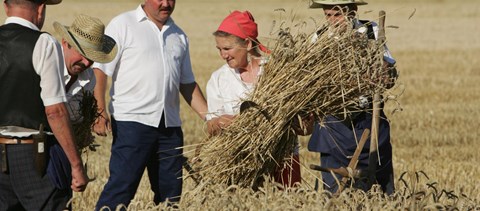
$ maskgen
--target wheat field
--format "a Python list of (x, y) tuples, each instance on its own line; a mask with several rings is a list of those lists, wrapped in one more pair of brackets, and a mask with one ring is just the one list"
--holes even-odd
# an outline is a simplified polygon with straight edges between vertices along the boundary
[[(359, 209), (364, 210), (395, 209), (445, 209), (480, 210), (480, 153), (478, 153), (480, 132), (480, 50), (480, 2), (476, 0), (457, 1), (453, 0), (402, 0), (369, 0), (369, 5), (358, 7), (361, 19), (377, 19), (379, 9), (387, 12), (386, 25), (387, 44), (396, 59), (400, 77), (392, 92), (398, 95), (396, 101), (387, 102), (386, 113), (390, 120), (397, 194), (392, 197), (385, 197), (374, 191), (368, 194), (358, 191), (347, 191), (337, 198), (328, 198), (321, 188), (318, 192), (313, 191), (315, 178), (320, 178), (320, 173), (308, 169), (309, 164), (319, 164), (319, 155), (306, 150), (308, 137), (300, 137), (303, 182), (299, 189), (290, 191), (277, 191), (272, 184), (267, 184), (258, 192), (231, 187), (213, 186), (201, 196), (189, 192), (195, 188), (191, 179), (185, 179), (182, 200), (177, 208), (184, 210), (282, 210), (303, 209), (307, 210), (328, 209)], [(270, 31), (273, 21), (286, 16), (298, 20), (323, 22), (322, 10), (308, 10), (306, 1), (298, 0), (178, 0), (172, 17), (190, 38), (190, 51), (194, 72), (200, 87), (204, 90), (211, 73), (224, 63), (217, 53), (212, 33), (224, 17), (232, 10), (250, 10), (259, 25), (259, 40), (268, 44), (271, 36)], [(142, 0), (113, 0), (107, 1), (83, 0), (65, 0), (61, 5), (48, 7), (44, 30), (55, 35), (52, 24), (55, 20), (69, 26), (77, 15), (84, 14), (100, 18), (106, 25), (112, 17), (122, 12), (134, 9)], [(88, 162), (88, 176), (97, 178), (90, 183), (84, 193), (74, 193), (73, 210), (92, 210), (108, 177), (109, 151), (112, 137), (97, 137), (96, 142), (101, 145), (97, 151), (83, 158)], [(182, 100), (181, 113), (186, 146), (201, 142), (205, 138), (204, 124)], [(145, 176), (128, 210), (144, 210), (175, 209), (163, 205), (155, 206), (152, 202), (153, 195)], [(5, 13), (1, 12), (0, 20), (5, 20)], [(280, 7), (286, 12), (278, 12)]]

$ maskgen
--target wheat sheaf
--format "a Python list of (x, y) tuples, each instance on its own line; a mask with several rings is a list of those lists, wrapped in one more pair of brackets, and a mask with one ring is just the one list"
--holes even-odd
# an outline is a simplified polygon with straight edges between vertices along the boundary
[(196, 158), (199, 162), (192, 163), (195, 170), (186, 176), (194, 176), (201, 179), (204, 183), (235, 185), (242, 187), (258, 188), (262, 183), (265, 175), (272, 175), (276, 168), (281, 165), (283, 160), (291, 154), (297, 138), (292, 127), (293, 122), (307, 115), (313, 115), (317, 121), (321, 122), (326, 115), (334, 115), (341, 118), (346, 118), (349, 113), (360, 110), (359, 103), (359, 96), (372, 96), (374, 91), (385, 90), (386, 84), (380, 79), (386, 74), (386, 70), (383, 66), (384, 44), (369, 39), (366, 35), (359, 32), (352, 25), (330, 29), (323, 33), (318, 34), (316, 41), (312, 41), (312, 36), (316, 31), (306, 32), (302, 26), (286, 27), (282, 23), (274, 33), (273, 44), (266, 65), (253, 92), (244, 101), (242, 107), (247, 108), (237, 116), (233, 122), (218, 135), (209, 137), (203, 142)]

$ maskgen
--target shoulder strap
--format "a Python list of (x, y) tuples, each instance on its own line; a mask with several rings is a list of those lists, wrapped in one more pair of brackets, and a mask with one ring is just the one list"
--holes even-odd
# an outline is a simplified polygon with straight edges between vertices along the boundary
[(372, 22), (367, 20), (359, 20), (359, 22), (363, 25), (367, 27), (367, 33), (368, 39), (372, 39), (374, 40), (376, 39), (375, 34), (373, 28)]

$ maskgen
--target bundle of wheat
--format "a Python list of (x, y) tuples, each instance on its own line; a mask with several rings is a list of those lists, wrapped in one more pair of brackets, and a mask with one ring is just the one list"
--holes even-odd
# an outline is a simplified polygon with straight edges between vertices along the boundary
[(313, 114), (317, 121), (321, 121), (327, 115), (346, 117), (349, 112), (359, 109), (359, 96), (372, 96), (374, 90), (382, 89), (385, 85), (379, 80), (386, 70), (382, 67), (384, 49), (381, 44), (371, 41), (352, 27), (348, 26), (336, 28), (324, 33), (319, 34), (317, 40), (313, 43), (310, 33), (306, 33), (301, 30), (294, 34), (287, 27), (279, 28), (272, 52), (268, 57), (268, 61), (254, 91), (242, 105), (245, 109), (220, 135), (207, 138), (204, 143), (198, 156), (201, 162), (195, 163), (196, 174), (200, 175), (204, 182), (228, 184), (234, 184), (244, 187), (256, 188), (261, 184), (263, 175), (271, 175), (286, 156), (290, 155), (295, 144), (296, 136), (291, 124), (305, 114)]
[(92, 134), (92, 126), (95, 122), (97, 118), (99, 118), (101, 114), (98, 111), (97, 101), (94, 97), (93, 92), (89, 91), (82, 90), (83, 95), (79, 103), (79, 107), (77, 112), (79, 115), (80, 120), (75, 120), (72, 126), (76, 142), (77, 148), (80, 152), (86, 151), (87, 146), (91, 151), (95, 151), (95, 147), (94, 142), (95, 137)]

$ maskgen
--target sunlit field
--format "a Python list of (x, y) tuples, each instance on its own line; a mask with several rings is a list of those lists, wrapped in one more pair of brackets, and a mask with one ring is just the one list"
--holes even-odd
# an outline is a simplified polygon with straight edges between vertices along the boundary
[[(337, 198), (329, 198), (320, 187), (318, 191), (314, 190), (316, 177), (321, 180), (320, 173), (309, 169), (309, 164), (319, 164), (319, 155), (306, 150), (308, 136), (300, 139), (303, 182), (298, 189), (290, 191), (277, 191), (273, 184), (266, 184), (262, 190), (255, 192), (234, 187), (213, 186), (202, 196), (191, 193), (196, 184), (190, 179), (185, 179), (182, 200), (176, 208), (190, 210), (285, 210), (302, 209), (311, 210), (324, 208), (329, 209), (414, 209), (441, 209), (480, 210), (480, 140), (480, 84), (480, 2), (476, 0), (419, 0), (370, 0), (368, 5), (359, 7), (360, 19), (378, 19), (378, 10), (385, 10), (387, 14), (386, 25), (387, 44), (396, 60), (400, 76), (396, 86), (390, 91), (399, 98), (387, 102), (386, 113), (391, 122), (391, 132), (393, 148), (393, 158), (397, 193), (390, 197), (386, 197), (372, 189), (370, 193), (348, 190)], [(272, 42), (270, 33), (273, 21), (282, 18), (299, 21), (303, 20), (308, 24), (323, 22), (323, 11), (307, 9), (307, 2), (295, 0), (178, 0), (172, 19), (186, 32), (190, 39), (190, 52), (195, 76), (203, 91), (211, 73), (224, 64), (217, 51), (212, 33), (227, 14), (234, 10), (250, 10), (259, 25), (259, 40), (268, 45)], [(61, 5), (48, 7), (46, 24), (43, 29), (56, 36), (52, 25), (55, 20), (69, 26), (78, 14), (85, 14), (99, 18), (106, 24), (115, 16), (125, 11), (135, 9), (142, 1), (113, 0), (107, 1), (83, 0), (65, 0)], [(111, 140), (111, 135), (105, 138), (97, 137), (96, 142), (101, 145), (96, 152), (90, 152), (84, 158), (88, 165), (88, 175), (96, 179), (89, 184), (85, 193), (74, 193), (73, 210), (92, 210), (107, 180)], [(206, 137), (202, 120), (182, 101), (181, 113), (185, 142), (187, 146), (200, 142)], [(147, 177), (144, 177), (136, 195), (130, 206), (129, 210), (150, 210), (165, 209), (164, 205), (155, 206)], [(5, 13), (1, 12), (0, 20), (5, 20)], [(194, 155), (187, 153), (187, 158)]]

